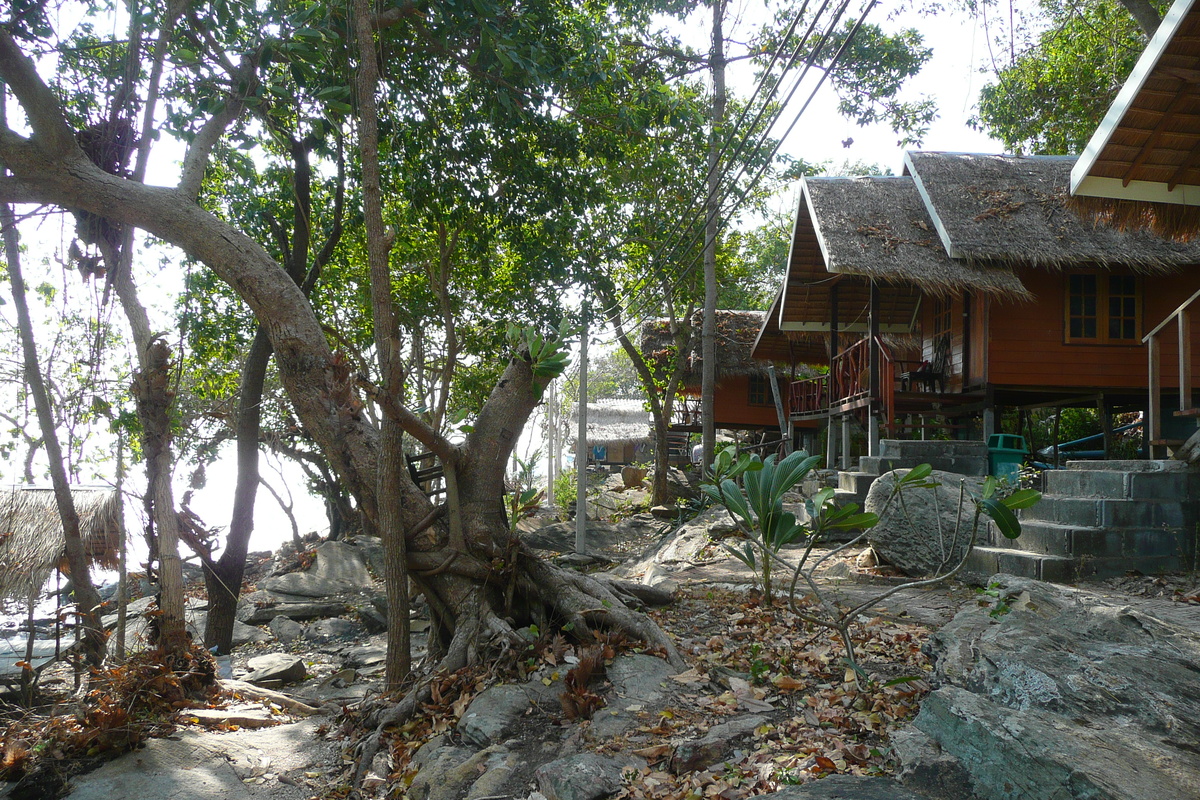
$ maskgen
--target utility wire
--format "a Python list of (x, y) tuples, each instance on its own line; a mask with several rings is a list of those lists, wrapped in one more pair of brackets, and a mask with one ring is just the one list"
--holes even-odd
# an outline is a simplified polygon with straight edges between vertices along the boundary
[[(750, 180), (748, 185), (753, 186), (758, 182), (787, 137), (798, 123), (819, 90), (839, 63), (878, 0), (871, 0), (859, 16), (849, 34), (836, 54), (782, 136), (778, 138), (769, 155)], [(696, 255), (686, 267), (679, 272), (670, 289), (678, 288), (699, 262), (700, 255)], [(639, 321), (633, 325), (626, 323), (623, 327), (632, 331), (652, 318), (654, 314), (647, 314), (644, 305)], [(744, 193), (730, 205), (722, 208), (722, 212), (729, 213), (738, 208), (746, 201), (747, 193)], [(806, 66), (804, 73), (793, 88), (784, 104), (790, 101), (807, 71), (815, 59), (818, 51)], [(849, 2), (843, 4), (841, 11), (823, 38), (821, 46), (826, 42)], [(633, 308), (632, 300), (626, 307), (626, 312)], [(745, 172), (744, 166), (738, 177)]]
[[(783, 103), (779, 105), (772, 116), (768, 130), (777, 122), (786, 106), (794, 96), (840, 22), (850, 1), (844, 0), (811, 56), (807, 60), (804, 70), (794, 83)], [(835, 69), (839, 59), (868, 12), (874, 4), (873, 1), (863, 12), (855, 26), (852, 33), (826, 70), (822, 79), (810, 94), (796, 119), (788, 129), (789, 133), (808, 106), (828, 75)], [(668, 260), (676, 255), (682, 246), (693, 247), (699, 239), (701, 224), (689, 241), (675, 241), (670, 252), (663, 252), (673, 243), (669, 242), (653, 255), (651, 259)], [(736, 184), (727, 183), (721, 199), (720, 213), (726, 213), (745, 202), (746, 194), (732, 204), (725, 202), (732, 193)], [(643, 310), (634, 310), (640, 300), (647, 299), (649, 286), (635, 294), (625, 305), (625, 312), (637, 316)], [(699, 262), (699, 255), (693, 257), (692, 262), (676, 273), (672, 288), (677, 288)], [(768, 159), (758, 171), (750, 186), (757, 182), (786, 137), (785, 133), (776, 143)], [(766, 131), (754, 149), (758, 154), (766, 140)], [(745, 174), (746, 168), (744, 164), (738, 173), (737, 178)], [(713, 212), (709, 212), (704, 219), (706, 225)], [(796, 49), (801, 50), (807, 41), (803, 41)], [(726, 168), (726, 175), (732, 170), (731, 166)], [(795, 63), (795, 56), (790, 63)]]

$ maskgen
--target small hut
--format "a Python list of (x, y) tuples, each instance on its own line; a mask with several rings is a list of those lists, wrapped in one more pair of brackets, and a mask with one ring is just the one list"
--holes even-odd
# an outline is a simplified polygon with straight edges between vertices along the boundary
[[(638, 461), (649, 460), (652, 446), (650, 435), (651, 425), (651, 415), (645, 409), (643, 400), (611, 398), (587, 403), (587, 432), (588, 460), (595, 464), (625, 465)], [(572, 418), (568, 441), (573, 448), (578, 429), (578, 412)]]
[[(753, 359), (753, 349), (766, 316), (762, 311), (718, 310), (716, 332), (716, 390), (714, 398), (715, 425), (718, 429), (750, 431), (779, 430), (779, 419), (770, 382), (771, 366), (768, 361)], [(685, 357), (681, 388), (687, 397), (675, 414), (672, 430), (698, 432), (701, 427), (699, 407), (703, 363), (701, 341), (702, 315), (698, 310), (691, 320), (692, 334)], [(642, 327), (641, 346), (645, 357), (663, 367), (668, 366), (675, 347), (667, 321), (659, 319), (648, 322)], [(782, 382), (791, 377), (780, 372), (775, 380)], [(807, 378), (808, 370), (803, 364), (797, 366)], [(786, 393), (786, 384), (780, 383), (780, 389)]]
[[(14, 487), (0, 493), (0, 600), (28, 602), (39, 594), (55, 568), (66, 569), (64, 533), (53, 490), (40, 488)], [(118, 515), (121, 509), (118, 494), (112, 489), (72, 487), (72, 496), (79, 519), (86, 554), (92, 564), (114, 569), (118, 566), (119, 548)]]

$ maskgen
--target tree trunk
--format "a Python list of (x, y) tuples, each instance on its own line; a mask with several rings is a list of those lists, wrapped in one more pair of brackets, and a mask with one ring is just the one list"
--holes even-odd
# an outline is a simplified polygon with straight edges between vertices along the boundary
[[(198, 206), (187, 192), (145, 185), (107, 174), (91, 163), (78, 147), (55, 98), (8, 33), (0, 29), (0, 77), (9, 80), (34, 132), (29, 139), (8, 130), (0, 132), (0, 157), (16, 177), (0, 181), (0, 201), (51, 203), (67, 208), (81, 209), (147, 230), (205, 263), (246, 301), (271, 339), (280, 378), (298, 417), (343, 485), (353, 494), (368, 521), (379, 526), (379, 434), (364, 415), (355, 372), (345, 359), (334, 356), (311, 306), (291, 276), (250, 237)], [(521, 353), (512, 359), (484, 404), (458, 458), (457, 473), (461, 493), (462, 547), (451, 541), (450, 529), (421, 491), (402, 471), (390, 501), (397, 501), (408, 548), (408, 570), (429, 601), (436, 622), (431, 647), (445, 644), (447, 666), (477, 658), (492, 644), (518, 644), (515, 628), (536, 620), (576, 623), (575, 635), (587, 638), (593, 625), (622, 630), (662, 650), (678, 665), (682, 663), (669, 638), (648, 618), (629, 610), (612, 590), (592, 578), (540, 562), (520, 547), (511, 548), (502, 502), (504, 473), (511, 451), (537, 401), (529, 354)], [(411, 412), (383, 393), (378, 398), (386, 414), (424, 444), (454, 461), (452, 446)], [(504, 608), (508, 587), (513, 589), (512, 609)]]
[[(375, 96), (379, 75), (369, 0), (354, 0), (355, 29), (360, 59), (357, 76), (358, 97), (360, 112), (359, 128), (364, 206), (375, 343), (384, 393), (399, 402), (403, 396), (399, 325), (393, 299), (389, 262), (391, 242), (383, 224), (381, 180), (378, 150), (378, 122)], [(377, 463), (378, 503), (375, 522), (383, 544), (385, 586), (388, 602), (388, 641), (384, 683), (386, 691), (398, 691), (411, 670), (409, 606), (405, 534), (400, 482), (406, 478), (402, 428), (399, 420), (385, 415), (382, 425), (379, 459)], [(444, 463), (448, 480), (453, 481), (455, 463)]]
[[(8, 204), (0, 204), (0, 218), (9, 279), (17, 315), (24, 361), (24, 373), (32, 395), (48, 459), (59, 517), (63, 528), (64, 544), (78, 616), (77, 624), (82, 625), (85, 658), (94, 666), (100, 666), (105, 649), (105, 640), (98, 614), (100, 598), (91, 581), (89, 566), (80, 529), (80, 523), (68, 482), (52, 407), (41, 373), (20, 263), (20, 254), (14, 213)], [(4, 100), (4, 92), (0, 88), (0, 101)]]
[(705, 289), (702, 328), (702, 379), (701, 386), (702, 448), (702, 463), (705, 467), (713, 462), (715, 448), (715, 418), (714, 405), (716, 378), (716, 306), (717, 300), (716, 251), (721, 225), (721, 200), (720, 152), (724, 138), (725, 111), (726, 107), (725, 66), (722, 25), (725, 6), (723, 0), (713, 0), (712, 46), (710, 60), (713, 82), (713, 99), (708, 161), (708, 195), (704, 250), (704, 283)]
[(204, 637), (204, 645), (222, 655), (230, 652), (237, 604), (254, 523), (254, 511), (260, 474), (259, 465), (259, 441), (263, 387), (271, 355), (270, 340), (261, 328), (256, 333), (243, 366), (239, 390), (239, 402), (236, 425), (237, 472), (230, 525), (222, 554), (214, 569), (205, 567), (205, 578), (209, 606)]
[(1156, 9), (1149, 0), (1119, 0), (1121, 4), (1131, 15), (1145, 34), (1148, 39), (1154, 36), (1161, 22), (1161, 18)]
[(144, 367), (135, 373), (131, 392), (137, 404), (139, 419), (143, 427), (142, 444), (147, 470), (147, 505), (159, 563), (158, 586), (158, 604), (162, 614), (157, 618), (158, 644), (169, 656), (185, 651), (189, 646), (183, 613), (182, 567), (178, 554), (178, 519), (174, 506), (171, 484), (172, 469), (170, 408), (174, 395), (171, 389), (170, 350), (161, 339), (155, 339), (144, 354)]

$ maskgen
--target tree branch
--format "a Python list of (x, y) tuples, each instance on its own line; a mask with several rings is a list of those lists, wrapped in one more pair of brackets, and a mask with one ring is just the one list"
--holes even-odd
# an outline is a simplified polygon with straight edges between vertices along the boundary
[(85, 157), (78, 146), (73, 132), (63, 116), (58, 99), (38, 74), (32, 60), (25, 56), (9, 33), (0, 28), (0, 76), (13, 92), (26, 115), (34, 134), (33, 141), (37, 148), (48, 157), (62, 159), (75, 152), (81, 159)]

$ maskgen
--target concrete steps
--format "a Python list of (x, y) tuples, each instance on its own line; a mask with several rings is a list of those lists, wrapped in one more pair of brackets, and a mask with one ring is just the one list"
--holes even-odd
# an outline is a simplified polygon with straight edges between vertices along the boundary
[(1134, 570), (1146, 573), (1196, 569), (1198, 525), (1200, 521), (1200, 474), (1179, 461), (1110, 461), (1106, 462), (1068, 462), (1068, 469), (1045, 473), (1046, 489), (1040, 504), (1020, 512), (1023, 533), (1018, 540), (1006, 539), (991, 523), (964, 570), (968, 577), (983, 580), (996, 571), (1061, 582), (1118, 575)]

